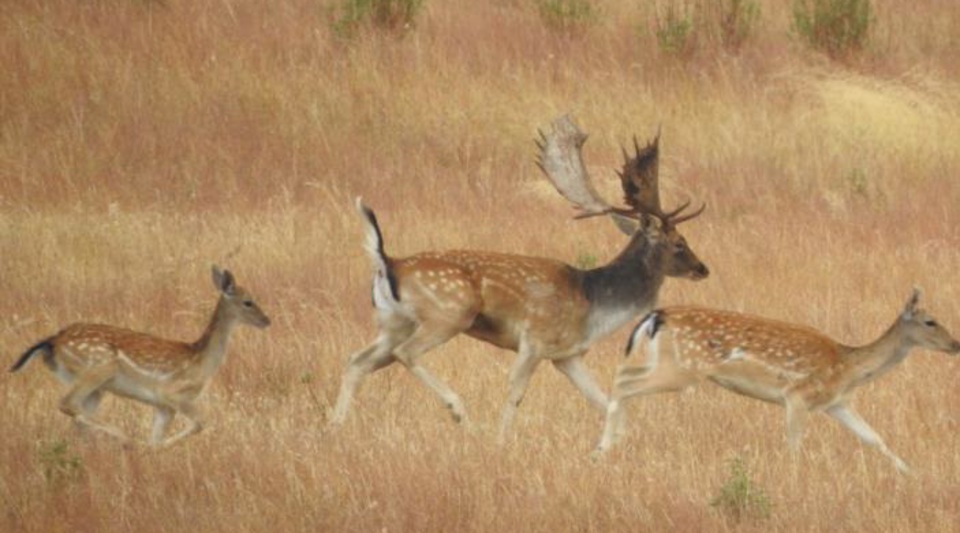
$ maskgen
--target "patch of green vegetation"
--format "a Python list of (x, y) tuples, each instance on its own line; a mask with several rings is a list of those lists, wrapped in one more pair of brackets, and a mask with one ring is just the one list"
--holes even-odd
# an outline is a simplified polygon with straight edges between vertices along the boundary
[(737, 51), (749, 38), (754, 32), (760, 17), (760, 8), (757, 0), (699, 0), (691, 2), (670, 3), (661, 15), (657, 16), (655, 32), (658, 46), (662, 52), (679, 57), (689, 57), (698, 46), (721, 47), (728, 51)]
[(764, 519), (769, 517), (771, 512), (771, 503), (764, 490), (755, 483), (751, 478), (744, 460), (740, 455), (730, 461), (730, 475), (726, 482), (721, 488), (719, 493), (711, 502), (711, 506), (715, 507), (738, 522), (745, 518)]
[(415, 27), (416, 19), (422, 9), (424, 0), (344, 0), (341, 6), (339, 15), (333, 24), (334, 32), (341, 37), (352, 37), (362, 25), (368, 24), (377, 29), (396, 32), (406, 31)]
[(44, 477), (48, 484), (57, 485), (79, 479), (83, 472), (83, 466), (82, 459), (70, 451), (68, 444), (65, 440), (59, 439), (51, 443), (43, 444), (38, 448), (38, 458)]
[(537, 0), (537, 6), (539, 14), (545, 25), (554, 30), (565, 32), (574, 32), (581, 31), (598, 20), (599, 16), (598, 10), (590, 0)]
[(873, 18), (873, 13), (870, 0), (793, 0), (793, 29), (800, 38), (810, 46), (825, 53), (832, 58), (841, 58), (861, 50), (866, 43)]
[(693, 16), (692, 11), (679, 8), (671, 3), (662, 19), (658, 17), (656, 31), (657, 42), (660, 50), (668, 54), (678, 56), (688, 56), (692, 51)]

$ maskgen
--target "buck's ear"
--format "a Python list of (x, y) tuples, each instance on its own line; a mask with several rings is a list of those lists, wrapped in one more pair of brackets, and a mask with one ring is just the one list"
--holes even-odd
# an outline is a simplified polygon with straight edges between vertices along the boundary
[(212, 271), (213, 284), (224, 294), (231, 295), (235, 293), (235, 281), (233, 276), (229, 270), (222, 270), (217, 266), (213, 264)]
[(918, 304), (921, 293), (920, 288), (914, 287), (913, 291), (910, 297), (907, 301), (905, 305), (901, 316), (905, 318), (912, 318), (918, 309)]

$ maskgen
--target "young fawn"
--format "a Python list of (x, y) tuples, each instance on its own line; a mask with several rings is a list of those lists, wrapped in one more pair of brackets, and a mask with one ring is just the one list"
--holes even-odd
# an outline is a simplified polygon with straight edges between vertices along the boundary
[[(150, 442), (154, 445), (168, 446), (200, 431), (204, 425), (194, 402), (206, 387), (225, 359), (228, 339), (236, 324), (248, 324), (260, 328), (266, 328), (271, 322), (246, 290), (236, 284), (233, 275), (228, 271), (213, 267), (213, 282), (221, 294), (215, 311), (205, 331), (196, 342), (189, 343), (167, 340), (125, 329), (104, 325), (81, 323), (71, 325), (27, 350), (13, 366), (11, 372), (19, 370), (36, 355), (42, 355), (44, 362), (59, 379), (71, 387), (60, 403), (60, 410), (82, 425), (91, 427), (127, 441), (127, 437), (116, 427), (103, 423), (94, 416), (104, 392), (152, 405), (155, 413)], [(169, 425), (178, 412), (190, 420), (189, 427), (164, 440)]]
[(618, 370), (604, 430), (596, 453), (600, 454), (610, 448), (623, 432), (624, 402), (633, 396), (681, 390), (707, 379), (738, 394), (785, 406), (788, 441), (793, 449), (799, 448), (806, 416), (809, 412), (823, 411), (853, 432), (866, 444), (875, 447), (892, 460), (901, 472), (909, 471), (906, 463), (888, 448), (881, 437), (847, 404), (854, 390), (891, 370), (906, 357), (912, 348), (917, 347), (953, 354), (960, 353), (960, 342), (918, 306), (919, 292), (915, 290), (898, 318), (878, 340), (861, 347), (844, 346), (810, 328), (732, 312), (690, 307), (677, 307), (654, 311), (635, 328), (627, 347), (627, 356), (645, 340), (649, 346), (645, 366), (622, 365)]

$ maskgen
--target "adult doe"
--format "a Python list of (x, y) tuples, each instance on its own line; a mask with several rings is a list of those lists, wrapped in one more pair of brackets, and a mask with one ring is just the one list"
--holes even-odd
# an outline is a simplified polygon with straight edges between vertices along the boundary
[(885, 333), (872, 343), (859, 347), (843, 346), (811, 328), (733, 312), (691, 307), (675, 307), (652, 312), (635, 328), (627, 348), (628, 357), (641, 343), (649, 345), (645, 363), (639, 366), (629, 361), (618, 369), (604, 430), (596, 453), (607, 451), (623, 432), (625, 402), (630, 398), (648, 394), (682, 390), (707, 379), (738, 394), (785, 406), (788, 442), (793, 449), (799, 448), (807, 413), (823, 411), (855, 434), (866, 444), (877, 448), (903, 472), (908, 470), (906, 463), (889, 449), (882, 439), (849, 405), (849, 399), (856, 389), (891, 370), (905, 358), (913, 347), (918, 347), (953, 354), (960, 353), (960, 343), (932, 317), (918, 307), (919, 292), (915, 289), (901, 313)]

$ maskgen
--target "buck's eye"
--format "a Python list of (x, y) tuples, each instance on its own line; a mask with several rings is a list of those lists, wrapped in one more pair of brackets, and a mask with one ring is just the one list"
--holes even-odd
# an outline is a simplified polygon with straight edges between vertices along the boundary
[(933, 327), (937, 326), (937, 322), (935, 320), (929, 319), (924, 321), (924, 324), (929, 327)]
[(247, 300), (243, 301), (243, 303), (244, 306), (249, 308), (254, 306), (254, 302), (251, 300)]

